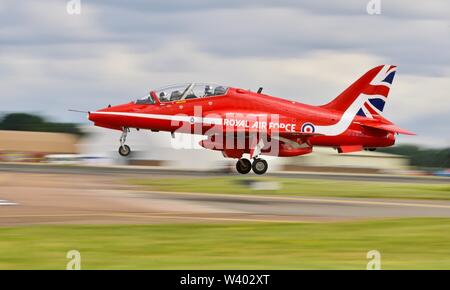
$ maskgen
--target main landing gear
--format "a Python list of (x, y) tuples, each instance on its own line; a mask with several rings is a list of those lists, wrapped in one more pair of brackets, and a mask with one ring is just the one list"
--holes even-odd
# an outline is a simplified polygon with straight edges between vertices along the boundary
[(118, 150), (118, 151), (120, 155), (125, 157), (129, 155), (131, 152), (131, 148), (127, 145), (125, 145), (126, 140), (128, 132), (130, 131), (129, 128), (125, 127), (124, 126), (120, 140), (120, 146)]
[(246, 174), (250, 172), (252, 168), (252, 164), (251, 164), (250, 160), (249, 160), (245, 158), (242, 158), (238, 160), (236, 164), (236, 169), (239, 173), (244, 174)]
[(252, 163), (251, 161), (245, 158), (242, 158), (237, 161), (236, 166), (237, 171), (242, 174), (246, 174), (253, 170), (255, 174), (261, 175), (265, 173), (266, 172), (268, 168), (268, 164), (264, 159), (258, 158), (254, 158)]

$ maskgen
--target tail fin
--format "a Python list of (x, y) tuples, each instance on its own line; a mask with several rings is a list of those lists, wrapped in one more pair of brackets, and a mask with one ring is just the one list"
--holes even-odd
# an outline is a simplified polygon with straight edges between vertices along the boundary
[(374, 68), (367, 72), (328, 104), (321, 106), (324, 108), (344, 112), (352, 106), (352, 110), (354, 114), (370, 118), (375, 118), (381, 115), (383, 110), (389, 93), (390, 87), (393, 81), (396, 71), (396, 66), (392, 65), (382, 65)]

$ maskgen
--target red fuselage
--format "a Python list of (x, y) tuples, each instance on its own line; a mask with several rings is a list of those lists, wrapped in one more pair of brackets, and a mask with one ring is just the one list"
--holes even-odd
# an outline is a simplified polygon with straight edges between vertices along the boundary
[[(271, 135), (276, 133), (284, 139), (288, 139), (298, 143), (307, 142), (309, 146), (328, 146), (338, 148), (342, 146), (361, 146), (367, 148), (384, 147), (393, 145), (395, 141), (394, 134), (386, 131), (359, 125), (368, 118), (353, 115), (351, 121), (342, 132), (338, 131), (334, 134), (312, 134), (307, 139), (302, 138), (301, 129), (304, 124), (312, 124), (316, 127), (324, 127), (336, 125), (343, 117), (343, 113), (318, 106), (312, 106), (267, 95), (236, 88), (228, 88), (224, 95), (211, 96), (163, 102), (159, 100), (155, 92), (150, 93), (154, 103), (142, 104), (135, 102), (106, 108), (90, 113), (89, 118), (95, 125), (112, 129), (135, 128), (157, 131), (176, 132), (210, 135), (213, 126), (218, 133), (228, 128), (227, 132), (252, 131), (264, 131)], [(265, 127), (254, 125), (251, 119), (255, 116), (264, 117), (267, 123)], [(301, 154), (285, 152), (282, 150), (278, 156), (284, 156), (301, 155), (303, 151), (297, 151)], [(245, 153), (251, 148), (246, 148)], [(215, 121), (209, 122), (209, 118)], [(276, 125), (266, 126), (272, 123)], [(221, 124), (217, 121), (222, 120)]]

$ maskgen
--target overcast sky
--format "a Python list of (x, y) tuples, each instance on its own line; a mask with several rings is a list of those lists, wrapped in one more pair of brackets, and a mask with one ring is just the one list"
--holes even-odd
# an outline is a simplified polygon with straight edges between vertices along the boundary
[(397, 64), (399, 68), (385, 109), (386, 117), (402, 127), (419, 133), (416, 137), (400, 137), (400, 143), (418, 143), (433, 146), (450, 146), (450, 0), (410, 1), (381, 0), (381, 15), (369, 15), (366, 10), (367, 0), (324, 1), (245, 1), (241, 0), (213, 1), (188, 0), (178, 1), (151, 1), (81, 0), (81, 14), (67, 14), (67, 0), (24, 1), (0, 0), (0, 88), (1, 112), (27, 111), (43, 114), (55, 121), (85, 122), (83, 115), (67, 112), (68, 108), (91, 110), (111, 104), (124, 103), (145, 95), (150, 88), (179, 82), (202, 81), (255, 89), (262, 85), (267, 93), (316, 105), (325, 103), (336, 96), (352, 82), (372, 67), (381, 64)]

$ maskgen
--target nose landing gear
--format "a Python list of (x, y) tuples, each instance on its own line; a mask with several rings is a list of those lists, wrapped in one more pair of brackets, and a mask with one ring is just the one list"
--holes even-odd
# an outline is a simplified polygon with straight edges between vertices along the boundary
[(118, 150), (118, 151), (120, 155), (125, 157), (129, 155), (131, 152), (131, 148), (127, 145), (125, 145), (126, 140), (128, 132), (129, 132), (129, 128), (125, 127), (124, 126), (120, 140), (120, 146)]
[(244, 158), (239, 159), (236, 164), (236, 169), (239, 173), (244, 174), (246, 174), (253, 170), (255, 174), (261, 175), (265, 173), (266, 172), (268, 168), (268, 164), (264, 159), (258, 158), (255, 157), (252, 163), (248, 159)]

